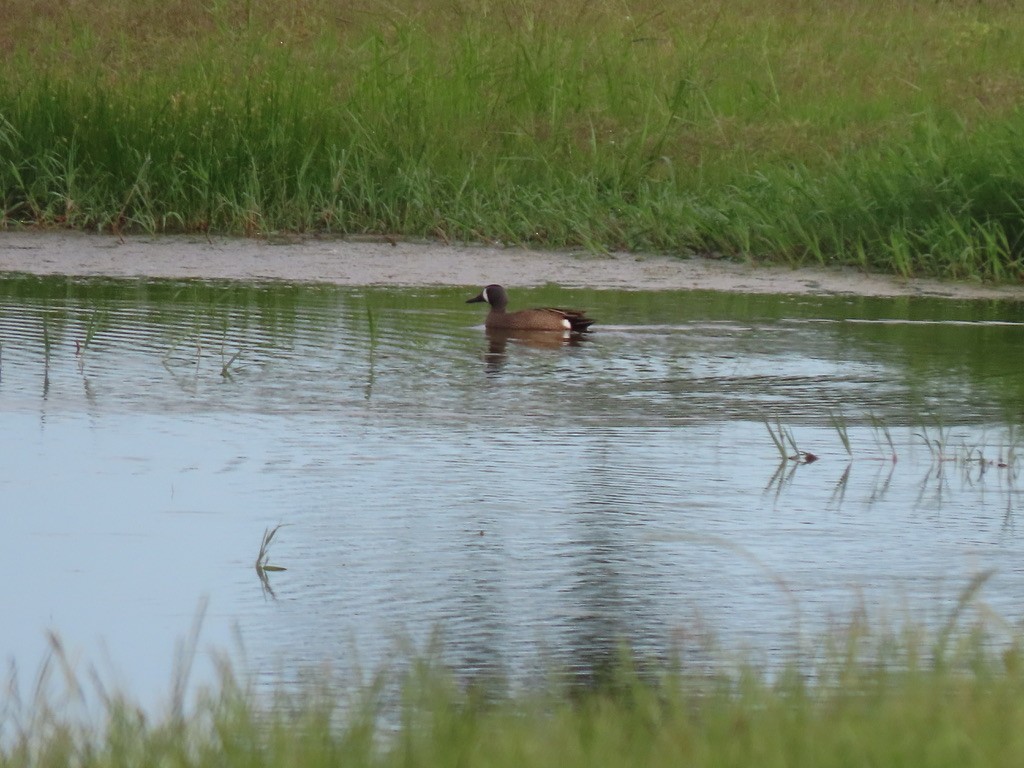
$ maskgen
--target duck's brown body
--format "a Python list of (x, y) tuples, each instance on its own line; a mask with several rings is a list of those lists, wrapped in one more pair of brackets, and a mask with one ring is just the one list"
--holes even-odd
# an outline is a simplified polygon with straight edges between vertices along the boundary
[(557, 308), (542, 308), (528, 309), (511, 312), (506, 311), (507, 301), (507, 294), (502, 286), (494, 284), (486, 286), (478, 296), (468, 299), (466, 303), (485, 302), (491, 306), (484, 325), (489, 329), (532, 331), (554, 331), (579, 333), (586, 332), (594, 320), (587, 317), (583, 311)]

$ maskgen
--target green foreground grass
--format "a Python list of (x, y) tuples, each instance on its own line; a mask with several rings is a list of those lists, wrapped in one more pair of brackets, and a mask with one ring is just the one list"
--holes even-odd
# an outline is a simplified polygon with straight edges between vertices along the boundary
[(498, 695), (485, 687), (458, 685), (435, 664), (416, 665), (394, 686), (381, 677), (354, 697), (343, 696), (323, 682), (286, 695), (258, 696), (239, 682), (225, 664), (220, 683), (200, 696), (195, 705), (183, 706), (179, 689), (163, 717), (146, 713), (123, 697), (104, 693), (99, 715), (73, 717), (67, 707), (37, 693), (25, 704), (9, 693), (0, 710), (0, 765), (9, 768), (132, 766), (303, 766), (553, 766), (557, 768), (615, 766), (809, 766), (1017, 767), (1024, 763), (1024, 658), (1018, 645), (997, 654), (985, 652), (979, 634), (953, 644), (948, 636), (926, 646), (920, 635), (904, 634), (878, 643), (853, 630), (829, 650), (828, 658), (811, 676), (793, 669), (769, 676), (750, 668), (732, 675), (637, 672), (627, 660), (601, 683), (584, 689), (556, 685), (532, 694)]
[(559, 247), (648, 250), (856, 266), (899, 273), (1002, 280), (1024, 279), (1024, 17), (1014, 4), (989, 0), (912, 1), (728, 0), (722, 3), (645, 0), (399, 0), (391, 4), (293, 0), (283, 4), (252, 0), (110, 0), (98, 3), (29, 0), (6, 4), (0, 36), (0, 227), (54, 225), (113, 232), (215, 232), (257, 236), (279, 231), (339, 234), (367, 233)]

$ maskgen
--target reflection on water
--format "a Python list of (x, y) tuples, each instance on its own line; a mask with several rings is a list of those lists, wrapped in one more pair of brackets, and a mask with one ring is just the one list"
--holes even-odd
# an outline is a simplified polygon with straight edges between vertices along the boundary
[[(76, 281), (10, 277), (0, 281), (0, 415), (8, 448), (0, 469), (0, 493), (6, 509), (0, 572), (6, 584), (4, 656), (31, 670), (52, 628), (90, 659), (105, 659), (135, 687), (166, 690), (174, 641), (186, 632), (197, 605), (209, 597), (205, 643), (233, 649), (235, 627), (252, 673), (273, 681), (325, 662), (340, 670), (374, 669), (403, 641), (420, 648), (438, 632), (446, 659), (462, 675), (524, 680), (556, 664), (584, 676), (601, 669), (625, 642), (645, 656), (707, 662), (706, 644), (768, 660), (785, 658), (860, 605), (929, 620), (942, 616), (974, 574), (995, 569), (982, 597), (995, 612), (1016, 623), (1024, 583), (1019, 507), (1022, 308), (1008, 305), (658, 293), (534, 291), (523, 303), (585, 305), (606, 322), (584, 339), (486, 334), (460, 289), (410, 291), (162, 282)], [(281, 522), (269, 561), (288, 570), (253, 575), (261, 533)], [(815, 453), (812, 465), (782, 459), (770, 433), (782, 436), (783, 454)]]
[(575, 347), (584, 344), (590, 338), (588, 334), (582, 334), (557, 331), (541, 331), (488, 328), (483, 330), (488, 342), (485, 360), (488, 373), (499, 373), (508, 360), (508, 348), (510, 344), (541, 350), (558, 350), (568, 346)]

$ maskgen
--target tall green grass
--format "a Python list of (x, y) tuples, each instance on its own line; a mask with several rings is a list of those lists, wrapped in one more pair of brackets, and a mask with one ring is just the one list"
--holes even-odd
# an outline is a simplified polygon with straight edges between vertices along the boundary
[(378, 233), (565, 247), (701, 252), (802, 263), (839, 263), (910, 274), (1016, 280), (1024, 276), (1024, 155), (1019, 97), (1024, 87), (1024, 21), (1009, 3), (859, 0), (839, 6), (807, 0), (699, 2), (421, 0), (338, 6), (325, 0), (293, 0), (285, 6), (254, 0), (161, 3), (114, 0), (87, 8), (28, 0), (11, 8), (0, 46), (0, 225), (57, 225), (116, 232), (208, 231), (257, 235), (273, 232)]
[[(36, 691), (22, 698), (12, 682), (0, 708), (0, 764), (10, 768), (135, 765), (244, 767), (327, 766), (586, 766), (815, 766), (1010, 767), (1024, 762), (1024, 669), (1018, 644), (998, 653), (987, 650), (981, 633), (941, 634), (930, 641), (915, 630), (878, 636), (856, 621), (827, 644), (823, 662), (812, 672), (793, 667), (770, 674), (749, 667), (728, 675), (645, 668), (624, 658), (599, 684), (582, 689), (554, 683), (538, 690), (511, 695), (480, 685), (459, 684), (436, 663), (413, 664), (406, 673), (383, 674), (353, 695), (320, 678), (287, 692), (257, 693), (222, 664), (220, 680), (191, 702), (183, 702), (184, 686), (177, 686), (167, 712), (145, 711), (127, 696), (100, 688), (99, 707), (84, 708), (85, 686), (62, 656), (53, 661)], [(67, 676), (67, 697), (47, 693), (55, 669)]]

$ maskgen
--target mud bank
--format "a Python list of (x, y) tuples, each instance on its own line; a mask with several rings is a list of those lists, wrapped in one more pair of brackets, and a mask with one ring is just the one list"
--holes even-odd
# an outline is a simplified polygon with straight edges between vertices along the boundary
[(1024, 300), (1024, 286), (995, 286), (864, 274), (852, 269), (792, 269), (776, 266), (756, 266), (711, 259), (629, 254), (602, 255), (479, 246), (352, 239), (289, 238), (269, 240), (174, 236), (121, 238), (75, 232), (28, 231), (0, 233), (0, 271), (50, 275), (162, 278), (186, 278), (329, 283), (343, 285), (482, 285), (494, 282), (522, 286), (552, 283), (577, 288), (659, 290), (693, 289), (736, 292), (820, 295), (926, 296), (959, 299), (995, 299)]

